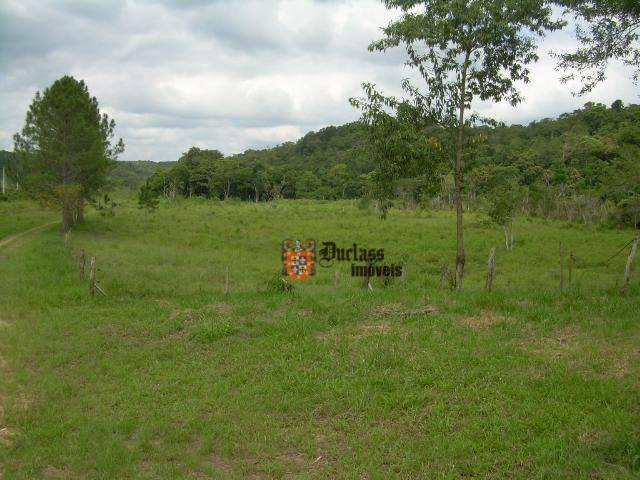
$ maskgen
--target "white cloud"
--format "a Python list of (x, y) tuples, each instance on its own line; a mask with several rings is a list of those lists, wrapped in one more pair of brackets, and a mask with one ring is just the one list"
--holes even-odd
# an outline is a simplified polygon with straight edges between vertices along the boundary
[[(348, 97), (359, 95), (362, 81), (373, 81), (385, 92), (398, 93), (402, 77), (413, 75), (402, 67), (404, 57), (400, 48), (385, 54), (367, 52), (367, 44), (380, 36), (380, 28), (394, 16), (377, 0), (190, 0), (70, 1), (6, 0), (0, 7), (0, 61), (3, 66), (0, 84), (0, 148), (12, 149), (12, 135), (22, 127), (25, 112), (36, 90), (42, 90), (65, 73), (84, 79), (104, 110), (117, 121), (117, 132), (128, 146), (123, 159), (174, 160), (192, 145), (219, 149), (228, 154), (294, 140), (310, 130), (354, 120), (359, 114), (348, 105)], [(507, 105), (477, 104), (478, 111), (503, 121), (522, 123), (572, 110), (591, 100), (610, 103), (618, 97), (627, 102), (637, 101), (638, 92), (629, 79), (629, 72), (620, 66), (612, 68), (607, 82), (582, 99), (571, 96), (571, 85), (562, 85), (546, 50), (572, 46), (570, 32), (551, 35), (542, 46), (540, 63), (532, 68), (532, 83), (521, 86), (526, 101), (515, 109)]]

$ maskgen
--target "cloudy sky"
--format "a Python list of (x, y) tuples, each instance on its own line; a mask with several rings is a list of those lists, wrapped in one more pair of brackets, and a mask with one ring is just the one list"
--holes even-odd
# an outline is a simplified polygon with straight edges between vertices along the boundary
[[(401, 79), (411, 74), (402, 65), (404, 57), (400, 49), (384, 54), (367, 52), (367, 44), (380, 37), (379, 29), (395, 15), (384, 8), (379, 0), (80, 0), (58, 1), (36, 0), (0, 0), (0, 149), (12, 149), (12, 135), (22, 128), (25, 112), (36, 90), (41, 91), (62, 75), (69, 74), (85, 80), (102, 107), (117, 122), (117, 134), (123, 138), (127, 147), (122, 159), (175, 160), (192, 145), (222, 150), (226, 155), (294, 140), (311, 130), (355, 120), (359, 114), (348, 103), (348, 97), (359, 95), (361, 81), (375, 82), (384, 92), (397, 93)], [(532, 83), (521, 86), (527, 101), (515, 109), (507, 105), (477, 104), (475, 109), (507, 123), (523, 123), (573, 110), (589, 100), (610, 103), (618, 98), (638, 104), (638, 88), (631, 83), (629, 71), (615, 64), (610, 68), (607, 81), (586, 97), (576, 98), (571, 95), (572, 86), (560, 83), (547, 52), (572, 47), (571, 30), (548, 36), (541, 46), (541, 61), (533, 68)]]

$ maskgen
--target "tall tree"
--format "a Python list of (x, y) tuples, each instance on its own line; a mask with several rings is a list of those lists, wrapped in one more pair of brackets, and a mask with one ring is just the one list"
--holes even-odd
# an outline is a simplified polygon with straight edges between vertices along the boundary
[(581, 46), (575, 51), (557, 55), (560, 59), (559, 68), (571, 72), (562, 78), (566, 81), (572, 80), (578, 75), (583, 85), (577, 94), (581, 95), (589, 92), (599, 83), (605, 79), (606, 68), (610, 60), (616, 59), (634, 68), (633, 79), (637, 82), (640, 78), (640, 1), (632, 0), (556, 0), (555, 3), (567, 8), (574, 16), (577, 23), (575, 34)]
[(85, 83), (70, 76), (64, 76), (56, 81), (41, 94), (37, 92), (28, 110), (24, 127), (21, 133), (14, 135), (14, 151), (25, 168), (29, 188), (43, 201), (56, 204), (62, 211), (62, 232), (66, 231), (75, 223), (82, 220), (85, 201), (89, 200), (106, 184), (107, 174), (115, 164), (115, 159), (125, 149), (122, 140), (112, 143), (116, 123), (100, 112), (97, 99), (91, 96)]
[[(529, 80), (529, 71), (526, 66), (537, 59), (534, 37), (544, 35), (545, 30), (557, 30), (564, 23), (553, 19), (551, 7), (541, 0), (382, 0), (388, 9), (401, 9), (402, 15), (383, 29), (384, 37), (368, 46), (371, 51), (383, 51), (403, 45), (408, 55), (407, 65), (419, 72), (426, 86), (426, 92), (404, 80), (403, 89), (410, 95), (412, 106), (420, 112), (420, 116), (430, 119), (452, 133), (455, 163), (455, 197), (457, 221), (456, 287), (461, 288), (465, 262), (463, 234), (462, 163), (466, 128), (479, 119), (476, 115), (467, 116), (473, 100), (509, 101), (514, 106), (522, 100), (514, 82)], [(369, 85), (364, 88), (375, 102), (378, 92), (371, 93), (373, 87)]]

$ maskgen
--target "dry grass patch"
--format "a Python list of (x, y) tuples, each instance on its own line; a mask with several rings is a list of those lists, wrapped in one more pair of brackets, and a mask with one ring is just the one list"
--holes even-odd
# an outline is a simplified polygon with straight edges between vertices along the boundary
[(500, 323), (509, 323), (514, 322), (512, 318), (490, 311), (484, 310), (477, 315), (461, 318), (461, 323), (475, 330), (483, 330)]
[(55, 479), (66, 479), (70, 478), (69, 472), (64, 469), (50, 465), (43, 468), (41, 472), (42, 478)]
[(437, 311), (436, 307), (429, 305), (425, 305), (412, 308), (406, 307), (400, 303), (389, 303), (375, 306), (370, 312), (370, 316), (377, 317), (402, 316), (400, 317), (418, 316), (436, 313)]
[[(227, 460), (220, 456), (215, 454), (210, 454), (205, 456), (200, 463), (201, 469), (207, 471), (212, 470), (217, 472), (230, 473), (233, 471), (233, 464)], [(197, 478), (209, 478), (208, 474), (201, 471), (196, 471), (191, 474)]]
[(233, 310), (233, 306), (229, 304), (225, 303), (221, 303), (217, 304), (213, 304), (209, 305), (204, 309), (212, 311), (219, 315), (229, 315), (231, 314)]
[(391, 324), (387, 321), (383, 321), (375, 323), (364, 323), (359, 325), (357, 329), (359, 336), (366, 336), (379, 333), (384, 334), (388, 333), (392, 328)]
[(591, 375), (620, 379), (630, 375), (640, 376), (640, 348), (630, 339), (607, 339), (595, 338), (587, 333), (581, 331), (570, 325), (557, 330), (551, 334), (538, 338), (529, 340), (522, 344), (523, 348), (532, 354), (550, 359), (563, 359), (570, 368)]
[(3, 446), (8, 448), (12, 446), (13, 441), (12, 440), (15, 434), (15, 432), (11, 429), (10, 428), (5, 426), (5, 427), (0, 428), (0, 446)]

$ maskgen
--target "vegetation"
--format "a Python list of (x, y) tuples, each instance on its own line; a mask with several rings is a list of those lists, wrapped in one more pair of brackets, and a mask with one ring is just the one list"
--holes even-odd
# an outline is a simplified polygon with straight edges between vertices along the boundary
[[(609, 222), (634, 226), (640, 221), (640, 165), (636, 160), (640, 155), (640, 106), (615, 101), (610, 107), (588, 102), (583, 108), (554, 119), (542, 119), (525, 126), (513, 125), (476, 126), (468, 129), (467, 153), (464, 158), (463, 201), (466, 209), (490, 212), (496, 206), (508, 207), (509, 217), (517, 215), (534, 216), (590, 223)], [(225, 158), (214, 151), (192, 149), (170, 168), (161, 168), (149, 178), (147, 195), (155, 195), (165, 198), (200, 196), (221, 199), (226, 196), (251, 201), (264, 201), (283, 198), (329, 199), (373, 197), (399, 207), (455, 208), (455, 196), (452, 168), (438, 148), (445, 144), (442, 130), (435, 127), (425, 127), (420, 131), (409, 128), (399, 129), (395, 117), (389, 116), (386, 131), (380, 123), (375, 131), (381, 134), (376, 138), (362, 125), (350, 124), (309, 133), (297, 142)], [(369, 142), (386, 145), (403, 158), (404, 169), (380, 168), (365, 145)], [(388, 181), (377, 182), (377, 174)]]
[(18, 158), (24, 172), (27, 186), (41, 201), (59, 206), (62, 213), (61, 231), (65, 232), (74, 224), (82, 221), (85, 202), (90, 200), (106, 184), (106, 176), (116, 158), (125, 149), (122, 140), (112, 145), (112, 141), (115, 124), (105, 113), (101, 115), (96, 98), (91, 97), (84, 82), (65, 76), (56, 81), (41, 94), (37, 91), (26, 115), (25, 125), (21, 133), (15, 135), (14, 153)]
[[(500, 247), (502, 237), (481, 214), (467, 215), (467, 264), (464, 293), (437, 289), (439, 271), (455, 239), (454, 213), (393, 210), (383, 225), (373, 210), (358, 208), (356, 201), (207, 202), (195, 198), (165, 201), (153, 216), (123, 201), (115, 218), (95, 216), (71, 233), (68, 246), (52, 231), (0, 250), (3, 272), (0, 277), (2, 381), (0, 387), (7, 430), (1, 434), (0, 463), (7, 478), (243, 478), (252, 477), (354, 478), (382, 476), (392, 478), (636, 478), (640, 472), (638, 389), (640, 332), (637, 311), (640, 289), (636, 272), (627, 298), (619, 295), (625, 256), (606, 262), (634, 233), (546, 220), (515, 219), (522, 240), (512, 253)], [(269, 286), (279, 267), (279, 248), (283, 233), (383, 248), (390, 263), (408, 257), (406, 284), (373, 280), (373, 292), (362, 289), (362, 280), (350, 278), (349, 265), (337, 263), (284, 294)], [(82, 249), (98, 259), (98, 281), (109, 297), (89, 297), (86, 281), (80, 280), (75, 260)], [(558, 240), (576, 255), (572, 284), (558, 293)], [(483, 289), (486, 258), (491, 246), (498, 246), (497, 275), (491, 294)], [(229, 297), (223, 295), (223, 272), (230, 266)]]
[[(407, 99), (388, 98), (366, 83), (365, 98), (351, 100), (362, 112), (362, 121), (321, 130), (270, 149), (226, 156), (218, 150), (192, 147), (175, 162), (115, 162), (124, 147), (84, 83), (66, 75), (35, 96), (12, 152), (0, 152), (0, 165), (10, 182), (0, 208), (0, 479), (63, 478), (395, 478), (634, 479), (640, 477), (640, 365), (639, 282), (632, 263), (640, 238), (640, 106), (615, 102), (609, 107), (595, 102), (559, 117), (509, 127), (469, 112), (474, 99), (519, 103), (515, 82), (529, 79), (527, 65), (536, 60), (534, 38), (563, 25), (551, 17), (551, 6), (561, 4), (587, 23), (589, 30), (579, 30), (580, 50), (562, 56), (560, 66), (580, 75), (586, 92), (604, 77), (598, 70), (613, 58), (638, 66), (637, 5), (626, 0), (555, 1), (533, 0), (384, 0), (385, 6), (402, 10), (370, 50), (403, 46), (425, 84), (402, 83)], [(293, 239), (315, 239), (319, 256), (329, 241), (341, 252), (334, 262), (316, 264), (304, 282), (283, 276), (282, 254)], [(62, 236), (55, 233), (51, 205), (62, 211)], [(448, 264), (452, 244), (457, 244), (455, 275)], [(295, 261), (309, 268), (310, 256)], [(359, 261), (349, 259), (359, 245)]]
[(636, 83), (640, 76), (640, 4), (634, 0), (560, 0), (555, 2), (565, 7), (572, 13), (577, 22), (576, 35), (581, 47), (575, 51), (557, 55), (560, 59), (559, 67), (570, 72), (564, 78), (565, 82), (579, 76), (582, 86), (579, 93), (584, 94), (590, 91), (606, 77), (606, 68), (610, 60), (615, 59), (634, 68), (633, 78)]
[(17, 199), (12, 198), (12, 202), (0, 202), (0, 240), (10, 236), (27, 230), (31, 228), (36, 227), (55, 221), (55, 217), (53, 212), (43, 209), (31, 200)]
[[(536, 45), (530, 35), (543, 36), (545, 31), (552, 31), (562, 27), (562, 22), (551, 19), (551, 8), (541, 1), (527, 2), (507, 0), (466, 3), (446, 0), (383, 0), (387, 8), (402, 10), (402, 17), (383, 28), (384, 38), (370, 45), (369, 50), (385, 51), (392, 47), (404, 46), (408, 56), (407, 65), (419, 71), (425, 87), (411, 85), (407, 79), (403, 83), (403, 88), (410, 98), (401, 102), (400, 108), (406, 109), (411, 107), (416, 110), (408, 119), (417, 118), (421, 123), (430, 122), (444, 129), (445, 145), (451, 146), (454, 168), (454, 194), (457, 230), (455, 287), (461, 288), (465, 262), (463, 231), (462, 176), (462, 161), (466, 129), (477, 119), (477, 115), (466, 116), (474, 99), (508, 102), (515, 105), (522, 101), (514, 82), (529, 81), (528, 64), (536, 60)], [(373, 86), (365, 84), (366, 100), (352, 102), (365, 110), (364, 118), (373, 129), (377, 128), (378, 122), (375, 117), (381, 115), (385, 118), (389, 115), (383, 107), (399, 109), (399, 102), (393, 98), (380, 100), (380, 94), (372, 92)], [(384, 170), (388, 170), (390, 161), (399, 160), (400, 164), (391, 168), (397, 170), (403, 169), (404, 155), (389, 155), (387, 144), (378, 157)], [(405, 121), (407, 116), (401, 111), (397, 117), (399, 122)]]
[(249, 150), (241, 154), (225, 158), (219, 151), (193, 148), (183, 154), (176, 164), (169, 169), (158, 170), (149, 180), (149, 187), (157, 194), (166, 198), (201, 196), (218, 199), (233, 197), (257, 202), (282, 198), (305, 198), (328, 199), (353, 198), (365, 194), (370, 165), (361, 146), (364, 139), (362, 126), (358, 124), (348, 124), (341, 127), (327, 127), (316, 133), (311, 132), (295, 143), (286, 143), (274, 148), (261, 151)]
[(109, 173), (107, 179), (107, 185), (112, 189), (116, 191), (137, 191), (146, 181), (146, 180), (158, 170), (170, 168), (176, 162), (158, 162), (147, 160), (140, 160), (136, 161), (116, 161), (114, 168)]

